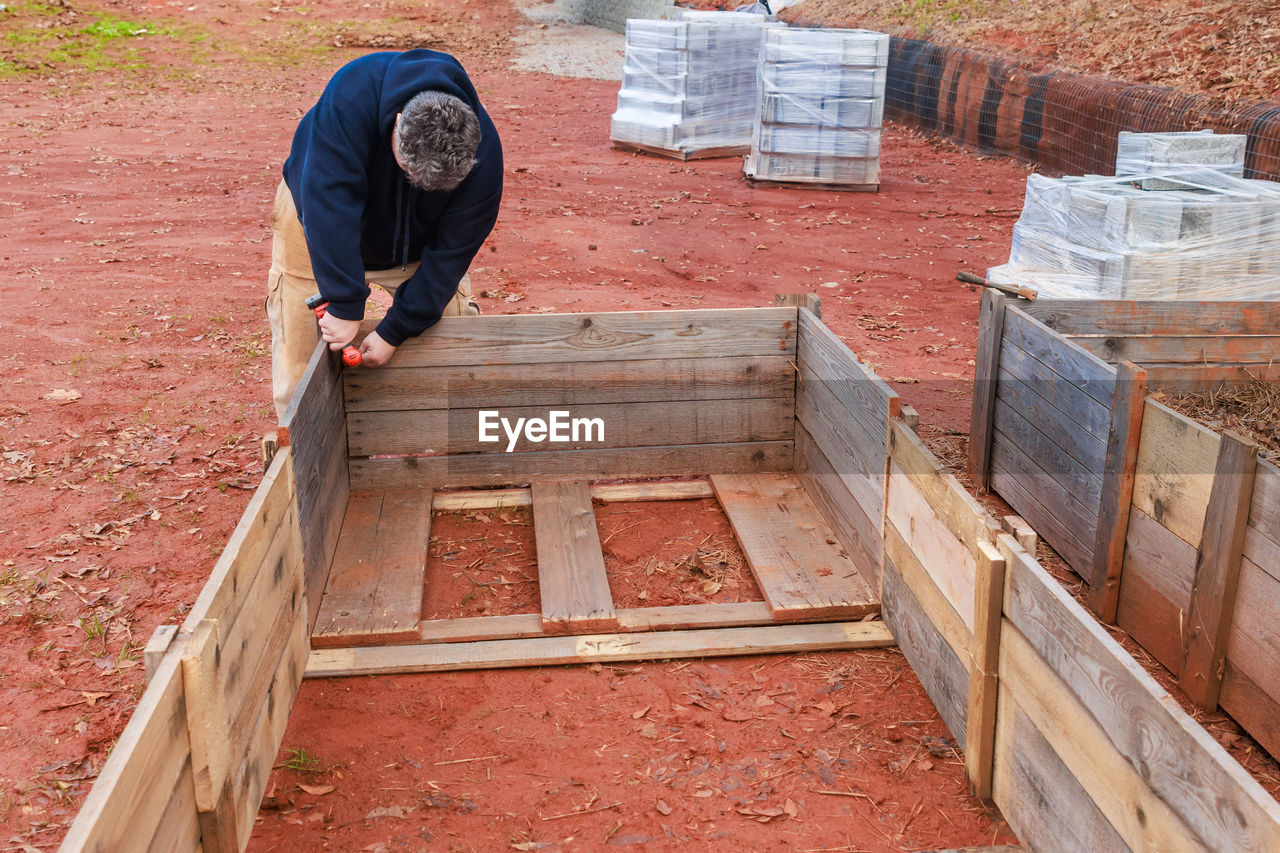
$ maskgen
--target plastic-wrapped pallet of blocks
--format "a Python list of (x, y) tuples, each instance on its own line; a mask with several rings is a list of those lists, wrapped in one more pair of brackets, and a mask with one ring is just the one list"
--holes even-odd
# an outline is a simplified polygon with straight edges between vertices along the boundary
[(1116, 176), (1140, 176), (1140, 185), (1145, 189), (1174, 189), (1178, 187), (1165, 184), (1158, 178), (1148, 177), (1151, 173), (1190, 168), (1208, 168), (1236, 178), (1243, 178), (1247, 139), (1246, 134), (1216, 134), (1210, 129), (1191, 132), (1136, 133), (1119, 131), (1115, 172)]
[(887, 35), (861, 29), (766, 29), (760, 52), (758, 113), (743, 174), (755, 181), (822, 185), (852, 190), (877, 190), (879, 185), (880, 129), (882, 125), (889, 40)]
[(741, 155), (749, 150), (756, 106), (756, 67), (762, 28), (777, 26), (765, 15), (731, 12), (686, 12), (681, 21), (627, 20), (622, 87), (618, 95), (618, 107), (611, 119), (611, 139), (617, 145), (683, 159)]
[(1062, 298), (1239, 300), (1280, 299), (1280, 183), (1233, 177), (1211, 169), (1156, 171), (1134, 176), (1108, 177), (1094, 176), (1054, 178), (1030, 174), (1022, 214), (1015, 226), (1009, 262), (988, 271), (990, 281), (1031, 288), (1043, 296)]

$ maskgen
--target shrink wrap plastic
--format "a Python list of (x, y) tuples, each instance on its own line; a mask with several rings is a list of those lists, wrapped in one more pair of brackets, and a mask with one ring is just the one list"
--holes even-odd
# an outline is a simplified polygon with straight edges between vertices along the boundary
[(759, 94), (757, 120), (743, 173), (757, 180), (872, 186), (879, 184), (880, 129), (882, 125), (889, 39), (885, 34), (861, 30), (829, 29), (769, 29), (764, 32), (759, 58)]
[[(1169, 132), (1147, 133), (1119, 132), (1115, 172), (1117, 176), (1145, 176), (1154, 171), (1167, 171), (1172, 169), (1207, 168), (1238, 178), (1243, 178), (1247, 139), (1245, 134), (1215, 134), (1211, 129), (1192, 132)], [(1177, 187), (1166, 186), (1157, 178), (1142, 177), (1139, 182), (1144, 189), (1177, 189)]]
[(622, 87), (618, 93), (617, 108), (611, 119), (611, 139), (616, 142), (651, 147), (687, 156), (711, 149), (729, 149), (723, 154), (745, 153), (750, 143), (756, 103), (756, 68), (762, 29), (779, 26), (763, 15), (737, 12), (686, 12), (680, 21), (627, 20)]
[[(1033, 174), (1028, 177), (1024, 209), (1014, 229), (1009, 263), (988, 270), (992, 282), (1032, 287), (1042, 296), (1064, 298), (1238, 300), (1280, 300), (1280, 183), (1234, 177), (1210, 168), (1175, 168), (1119, 177), (1084, 176), (1055, 179)], [(1143, 189), (1144, 185), (1169, 189)]]

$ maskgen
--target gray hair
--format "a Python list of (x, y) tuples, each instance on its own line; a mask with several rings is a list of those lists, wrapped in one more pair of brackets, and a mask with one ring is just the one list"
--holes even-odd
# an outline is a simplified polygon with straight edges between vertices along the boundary
[(425, 190), (453, 190), (465, 179), (477, 161), (475, 156), (481, 136), (480, 124), (475, 112), (465, 102), (454, 96), (437, 91), (424, 91), (413, 97), (402, 110), (396, 141), (398, 157), (412, 183)]

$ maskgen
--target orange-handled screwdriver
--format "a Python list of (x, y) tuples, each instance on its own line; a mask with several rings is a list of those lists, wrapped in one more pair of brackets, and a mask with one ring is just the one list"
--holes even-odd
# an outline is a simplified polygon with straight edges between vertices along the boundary
[[(315, 314), (318, 319), (323, 318), (329, 303), (319, 292), (305, 300), (305, 304)], [(362, 356), (354, 345), (348, 344), (342, 351), (342, 359), (345, 364), (352, 367), (359, 366), (362, 361)]]

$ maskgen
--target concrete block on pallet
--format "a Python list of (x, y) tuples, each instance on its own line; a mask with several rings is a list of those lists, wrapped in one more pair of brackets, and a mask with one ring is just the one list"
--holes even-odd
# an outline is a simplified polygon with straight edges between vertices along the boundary
[[(1140, 175), (1153, 176), (1170, 169), (1190, 166), (1207, 167), (1237, 178), (1242, 177), (1248, 136), (1241, 134), (1216, 134), (1211, 130), (1189, 132), (1133, 133), (1121, 131), (1118, 137), (1116, 168), (1116, 176)], [(1141, 187), (1148, 190), (1177, 188), (1158, 177), (1145, 177), (1140, 180)]]
[(880, 129), (853, 130), (840, 128), (826, 128), (814, 126), (759, 124), (752, 145), (761, 152), (824, 156), (846, 158), (861, 158), (878, 157), (880, 153)]
[(861, 128), (880, 127), (883, 122), (883, 99), (865, 97), (817, 96), (772, 93), (761, 96), (760, 121), (777, 124), (814, 125), (856, 129)]
[(850, 66), (875, 67), (887, 67), (889, 39), (886, 34), (863, 30), (779, 28), (765, 32), (761, 56), (763, 61), (773, 63), (788, 63), (799, 62), (818, 63), (829, 67)]

